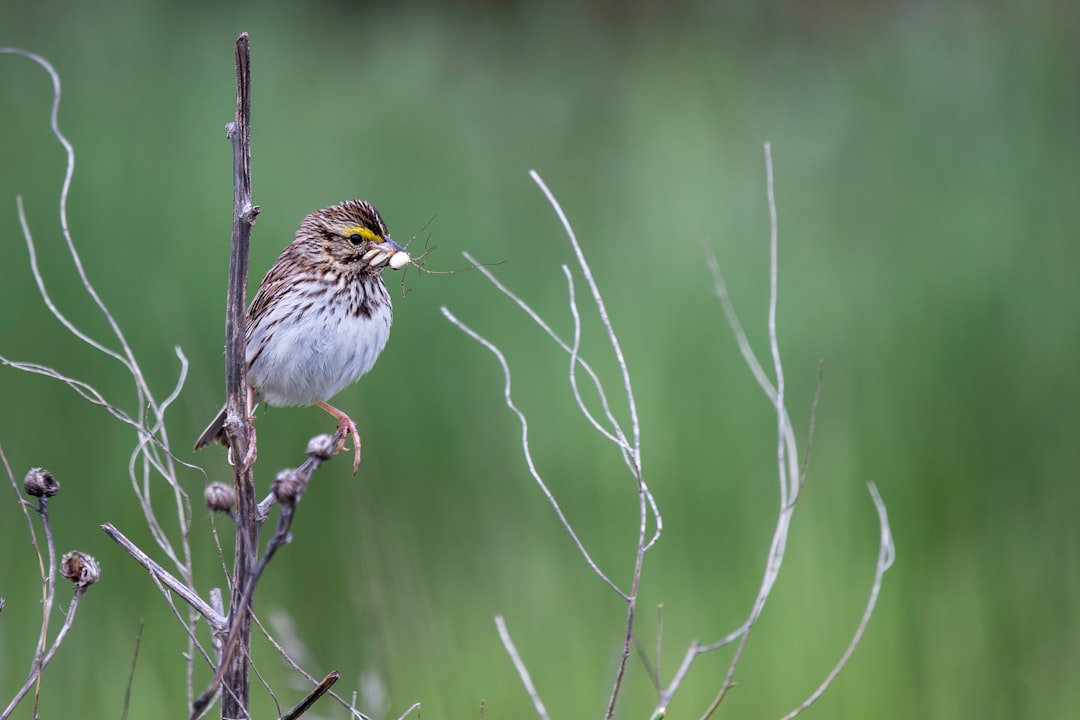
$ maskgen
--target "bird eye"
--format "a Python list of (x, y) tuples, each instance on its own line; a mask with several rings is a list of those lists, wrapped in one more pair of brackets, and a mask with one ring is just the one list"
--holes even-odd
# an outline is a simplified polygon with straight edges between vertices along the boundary
[(348, 238), (351, 243), (355, 245), (360, 245), (363, 241), (363, 237), (359, 234), (353, 234)]

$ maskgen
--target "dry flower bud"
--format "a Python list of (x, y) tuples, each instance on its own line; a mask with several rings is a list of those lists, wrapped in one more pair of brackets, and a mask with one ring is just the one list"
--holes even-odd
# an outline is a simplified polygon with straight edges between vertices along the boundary
[(236, 494), (233, 486), (219, 482), (214, 482), (207, 485), (204, 491), (204, 499), (208, 507), (215, 512), (227, 512), (231, 510), (236, 502)]
[(306, 454), (317, 458), (323, 461), (327, 461), (332, 457), (333, 449), (333, 438), (327, 434), (322, 434), (311, 438), (306, 450)]
[(282, 506), (291, 507), (295, 505), (303, 488), (303, 483), (294, 470), (288, 469), (279, 472), (272, 487), (272, 491), (276, 499)]
[(34, 497), (51, 497), (57, 494), (61, 485), (50, 472), (41, 468), (32, 468), (25, 477), (24, 482), (24, 489), (27, 494)]
[(97, 582), (100, 577), (100, 568), (97, 562), (91, 555), (77, 551), (73, 551), (65, 554), (62, 559), (61, 568), (62, 575), (72, 581), (76, 586), (84, 588)]

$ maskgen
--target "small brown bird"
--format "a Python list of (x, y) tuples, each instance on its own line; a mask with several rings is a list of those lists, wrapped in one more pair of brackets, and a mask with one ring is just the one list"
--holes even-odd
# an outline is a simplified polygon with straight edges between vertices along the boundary
[[(390, 298), (382, 278), (383, 268), (401, 269), (411, 261), (407, 252), (392, 240), (379, 212), (366, 201), (350, 200), (308, 215), (301, 223), (293, 242), (287, 246), (263, 279), (247, 311), (247, 377), (251, 406), (263, 399), (271, 406), (317, 405), (338, 419), (338, 428), (353, 438), (355, 450), (354, 473), (360, 462), (360, 438), (354, 421), (345, 413), (325, 402), (370, 371), (388, 341), (393, 315)], [(195, 451), (215, 441), (225, 443), (224, 408), (195, 443)], [(337, 449), (342, 450), (346, 441), (343, 434)]]

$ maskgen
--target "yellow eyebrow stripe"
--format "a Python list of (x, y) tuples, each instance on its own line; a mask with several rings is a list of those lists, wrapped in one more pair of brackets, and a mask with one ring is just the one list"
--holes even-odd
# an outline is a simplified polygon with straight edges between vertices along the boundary
[(342, 235), (347, 238), (353, 235), (359, 235), (366, 240), (377, 243), (383, 242), (382, 237), (365, 226), (357, 225), (345, 226), (342, 230)]

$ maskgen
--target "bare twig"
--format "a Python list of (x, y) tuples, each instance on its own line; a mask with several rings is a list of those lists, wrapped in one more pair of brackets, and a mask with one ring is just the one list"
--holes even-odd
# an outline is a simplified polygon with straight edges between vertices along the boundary
[(315, 704), (321, 697), (327, 693), (340, 677), (338, 672), (332, 671), (300, 702), (285, 714), (281, 716), (281, 720), (295, 720), (301, 716)]
[[(637, 598), (645, 554), (658, 540), (662, 532), (662, 519), (656, 501), (642, 475), (640, 425), (628, 367), (601, 293), (567, 216), (537, 172), (531, 170), (530, 175), (543, 193), (562, 224), (605, 330), (620, 372), (631, 425), (630, 440), (612, 411), (603, 387), (591, 366), (580, 357), (581, 327), (573, 276), (568, 267), (563, 266), (573, 327), (572, 341), (565, 341), (523, 300), (496, 280), (490, 270), (483, 267), (467, 254), (467, 258), (501, 291), (527, 313), (569, 356), (568, 378), (573, 396), (582, 414), (600, 435), (618, 447), (635, 481), (639, 500), (639, 523), (629, 590), (624, 590), (600, 569), (587, 551), (540, 474), (533, 460), (528, 437), (528, 422), (523, 412), (516, 407), (511, 397), (511, 375), (507, 361), (498, 347), (460, 320), (444, 307), (441, 312), (456, 326), (495, 355), (504, 371), (504, 402), (517, 416), (522, 428), (522, 451), (531, 475), (555, 511), (561, 523), (594, 573), (618, 594), (627, 606), (622, 648), (605, 716), (609, 719), (613, 716), (627, 665), (634, 643), (634, 626)], [(577, 371), (579, 367), (585, 371), (599, 396), (606, 424), (589, 410), (578, 384)], [(656, 526), (650, 537), (648, 531), (650, 512)]]
[(551, 720), (537, 691), (526, 666), (516, 648), (509, 634), (503, 617), (499, 614), (495, 619), (496, 626), (501, 640), (514, 666), (539, 717), (543, 720)]
[[(168, 450), (168, 438), (164, 422), (164, 412), (178, 393), (186, 370), (186, 362), (177, 348), (182, 366), (180, 381), (165, 402), (159, 403), (155, 398), (124, 334), (90, 280), (74, 242), (67, 216), (67, 204), (75, 166), (74, 147), (59, 128), (59, 110), (61, 98), (61, 83), (59, 75), (50, 63), (41, 56), (16, 48), (0, 48), (0, 53), (15, 54), (33, 61), (47, 72), (53, 84), (53, 101), (50, 113), (50, 127), (53, 135), (64, 149), (67, 158), (65, 174), (60, 193), (59, 214), (63, 238), (84, 290), (105, 319), (120, 348), (117, 352), (86, 334), (62, 313), (51, 297), (37, 263), (36, 248), (31, 236), (21, 198), (17, 198), (20, 221), (30, 255), (31, 268), (41, 296), (47, 307), (72, 335), (122, 364), (135, 383), (137, 415), (119, 418), (137, 428), (140, 440), (134, 455), (141, 455), (145, 464), (144, 489), (149, 487), (150, 468), (164, 477), (174, 494), (181, 527), (181, 557), (176, 554), (147, 502), (143, 503), (149, 524), (155, 532), (155, 539), (174, 561), (186, 580), (190, 581), (191, 569), (187, 534), (190, 524), (186, 497), (175, 476), (174, 458)], [(104, 406), (115, 416), (117, 408), (95, 392), (90, 400)], [(133, 473), (132, 480), (142, 501), (149, 490), (141, 491)], [(78, 382), (59, 376), (62, 380), (81, 393)], [(49, 369), (28, 365), (20, 369), (41, 372)]]
[[(293, 658), (282, 644), (275, 639), (263, 625), (256, 614), (253, 618), (256, 625), (286, 663), (298, 673), (314, 685), (320, 682), (308, 672)], [(326, 693), (349, 712), (350, 716), (359, 720), (370, 720), (369, 717), (355, 708), (355, 700), (351, 703), (331, 690)], [(406, 716), (414, 709), (420, 706), (416, 702), (402, 717)]]
[(683, 660), (669, 684), (660, 693), (657, 705), (653, 712), (653, 718), (666, 712), (666, 707), (680, 687), (694, 660), (700, 655), (720, 649), (741, 638), (746, 632), (745, 625), (730, 633), (720, 640), (707, 645), (701, 645), (700, 640), (693, 640), (684, 656)]
[[(31, 689), (39, 685), (42, 673), (53, 658), (72, 626), (79, 601), (85, 591), (87, 586), (76, 585), (75, 592), (69, 605), (62, 625), (53, 642), (40, 657), (35, 656), (35, 666), (30, 676), (13, 698), (7, 707), (0, 715), (0, 720), (7, 720), (16, 707)], [(34, 717), (37, 717), (37, 705), (38, 695), (35, 691), (35, 704)]]
[(604, 301), (573, 230), (564, 212), (553, 194), (536, 171), (531, 169), (530, 176), (541, 190), (556, 213), (562, 224), (577, 258), (579, 266), (592, 294), (594, 303), (600, 316), (621, 372), (630, 416), (633, 436), (632, 453), (634, 463), (640, 475), (641, 468), (640, 443), (640, 426), (629, 373), (621, 347), (608, 315)]
[[(236, 42), (235, 55), (236, 77), (236, 117), (227, 129), (233, 152), (233, 217), (226, 315), (226, 375), (227, 415), (225, 426), (234, 465), (234, 483), (237, 497), (235, 550), (229, 624), (230, 633), (215, 681), (192, 705), (192, 717), (199, 717), (215, 693), (219, 677), (228, 691), (222, 694), (222, 718), (246, 717), (250, 690), (248, 650), (250, 646), (251, 622), (249, 587), (255, 560), (258, 537), (257, 501), (252, 472), (254, 441), (246, 380), (246, 289), (251, 228), (260, 209), (251, 202), (251, 158), (250, 135), (251, 97), (250, 47), (248, 35), (242, 32)], [(240, 653), (229, 650), (240, 646)]]
[(460, 320), (445, 307), (441, 307), (441, 311), (447, 319), (474, 340), (490, 351), (495, 356), (502, 368), (504, 376), (504, 401), (507, 406), (518, 418), (522, 431), (522, 444), (524, 456), (531, 475), (554, 510), (564, 528), (570, 536), (592, 571), (625, 601), (628, 597), (599, 567), (588, 552), (565, 516), (558, 502), (548, 488), (533, 461), (529, 442), (527, 417), (514, 403), (511, 393), (511, 373), (505, 357), (498, 347)]
[(132, 660), (129, 672), (128, 681), (125, 690), (121, 716), (121, 720), (127, 720), (130, 703), (131, 694), (141, 641), (142, 634), (145, 624), (145, 620), (140, 620), (135, 640), (132, 656)]
[(39, 699), (41, 675), (47, 661), (44, 657), (48, 640), (48, 627), (51, 616), (55, 598), (56, 580), (56, 559), (55, 542), (53, 536), (47, 508), (47, 498), (43, 496), (38, 499), (39, 503), (37, 511), (41, 521), (46, 544), (48, 560), (48, 567), (47, 574), (42, 577), (43, 592), (42, 619), (38, 644), (33, 662), (29, 684), (32, 680), (35, 684), (34, 709), (34, 714), (36, 718)]
[(824, 362), (819, 360), (818, 373), (818, 379), (813, 400), (811, 405), (810, 412), (807, 435), (806, 450), (801, 468), (799, 474), (798, 490), (797, 495), (801, 493), (807, 479), (810, 457), (813, 448), (818, 406), (820, 401), (824, 377)]
[[(805, 479), (806, 468), (799, 466), (796, 441), (784, 400), (784, 380), (779, 348), (776, 317), (778, 289), (778, 227), (774, 187), (771, 145), (765, 143), (766, 180), (770, 219), (770, 277), (768, 330), (770, 349), (777, 381), (773, 386), (753, 351), (737, 317), (714, 255), (709, 250), (707, 257), (725, 313), (744, 358), (761, 387), (772, 402), (777, 418), (777, 460), (779, 484), (779, 511), (761, 585), (745, 623), (738, 631), (739, 643), (730, 662), (722, 684), (715, 698), (702, 716), (702, 720), (707, 720), (717, 708), (733, 685), (733, 676), (745, 649), (751, 632), (764, 607), (780, 571), (785, 552), (791, 518)], [(879, 505), (879, 516), (883, 522), (882, 558), (888, 558), (888, 562), (880, 561), (868, 607), (856, 636), (842, 660), (818, 690), (804, 705), (809, 705), (829, 686), (860, 639), (862, 631), (869, 619), (880, 586), (881, 576), (891, 562), (892, 544), (883, 505)], [(810, 443), (812, 438), (818, 398), (815, 394), (811, 420)]]
[[(228, 670), (238, 657), (243, 657), (246, 663), (250, 646), (250, 629), (246, 641), (240, 630), (243, 622), (251, 623), (250, 607), (257, 583), (278, 549), (288, 543), (295, 510), (315, 471), (332, 456), (335, 439), (328, 435), (322, 435), (312, 438), (307, 447), (308, 458), (297, 468), (280, 472), (274, 484), (274, 496), (280, 508), (278, 525), (262, 556), (248, 573), (238, 597), (235, 589), (240, 583), (239, 575), (234, 572), (234, 609), (229, 618), (229, 631), (217, 672), (206, 691), (194, 702), (192, 716), (193, 720), (204, 711), (222, 684), (227, 684)], [(248, 613), (237, 614), (235, 608), (248, 608)]]
[[(86, 589), (98, 581), (100, 574), (100, 568), (97, 562), (89, 555), (79, 552), (68, 552), (62, 559), (62, 572), (64, 577), (72, 581), (75, 587), (73, 598), (68, 607), (63, 624), (51, 644), (46, 650), (47, 636), (44, 630), (27, 679), (0, 716), (0, 720), (7, 720), (31, 688), (35, 689), (32, 718), (37, 718), (41, 684), (43, 671), (51, 661), (62, 644), (72, 626), (79, 601)], [(55, 574), (51, 571), (46, 583), (50, 586), (46, 621), (51, 614), (52, 596), (55, 591)], [(45, 517), (45, 495), (38, 495), (39, 503), (39, 512), (43, 517), (43, 524), (47, 524)], [(51, 545), (51, 531), (46, 530), (46, 534)], [(51, 569), (55, 572), (54, 564)]]
[(784, 401), (784, 378), (776, 327), (776, 315), (778, 291), (778, 234), (771, 151), (770, 144), (765, 144), (766, 180), (770, 217), (769, 315), (768, 326), (770, 351), (777, 380), (775, 388), (767, 377), (736, 317), (714, 256), (710, 255), (709, 259), (719, 295), (743, 355), (758, 381), (772, 402), (777, 418), (777, 460), (780, 497), (778, 517), (767, 559), (762, 582), (717, 696), (701, 718), (705, 720), (714, 712), (732, 685), (733, 677), (744, 652), (752, 630), (764, 607), (778, 576), (784, 558), (791, 519), (799, 489), (799, 468), (796, 443)]
[[(659, 538), (662, 526), (655, 502), (642, 475), (640, 426), (629, 371), (616, 334), (609, 318), (603, 298), (571, 225), (557, 200), (534, 169), (529, 174), (542, 191), (560, 220), (577, 258), (580, 269), (591, 292), (593, 301), (604, 327), (621, 372), (627, 405), (630, 414), (633, 439), (630, 449), (631, 469), (636, 481), (639, 497), (639, 530), (630, 589), (624, 598), (627, 603), (626, 626), (621, 653), (605, 717), (608, 720), (613, 716), (625, 671), (632, 649), (633, 631), (637, 597), (645, 553)], [(580, 318), (577, 311), (570, 270), (564, 266), (575, 329), (570, 365), (570, 383), (580, 408), (584, 411), (584, 403), (577, 386), (574, 371), (580, 343)], [(657, 520), (656, 530), (652, 541), (646, 540), (649, 507), (653, 507)]]
[(698, 640), (693, 640), (677, 670), (669, 687), (662, 691), (660, 697), (657, 707), (653, 712), (653, 716), (661, 715), (666, 712), (666, 708), (675, 692), (678, 688), (696, 657), (701, 652)]
[[(37, 511), (43, 522), (47, 547), (46, 552), (49, 558), (48, 571), (42, 554), (29, 510), (30, 503), (23, 499), (2, 445), (0, 445), (0, 456), (19, 505), (25, 517), (33, 549), (38, 562), (40, 579), (42, 584), (42, 620), (37, 643), (27, 682), (20, 694), (16, 695), (1, 716), (0, 720), (6, 719), (31, 686), (40, 682), (41, 673), (44, 667), (44, 656), (46, 649), (49, 622), (51, 618), (55, 585), (55, 549), (48, 527), (45, 498), (41, 498)], [(35, 708), (38, 699), (35, 694)]]
[[(186, 377), (187, 363), (180, 349), (175, 348), (181, 367), (177, 383), (164, 401), (157, 401), (123, 332), (89, 279), (74, 242), (67, 216), (67, 206), (75, 165), (74, 147), (59, 128), (61, 84), (59, 75), (48, 61), (38, 55), (15, 48), (0, 48), (0, 53), (17, 54), (34, 62), (47, 72), (53, 84), (53, 99), (50, 115), (50, 129), (66, 154), (66, 168), (59, 201), (60, 224), (66, 248), (85, 292), (106, 321), (120, 349), (115, 350), (85, 333), (61, 311), (50, 295), (37, 261), (37, 249), (32, 236), (21, 197), (17, 197), (18, 215), (30, 257), (30, 266), (40, 294), (47, 308), (72, 335), (121, 364), (132, 378), (135, 392), (135, 410), (130, 415), (106, 399), (89, 384), (67, 376), (54, 369), (31, 363), (16, 362), (0, 357), (0, 362), (18, 369), (51, 377), (65, 383), (90, 402), (102, 406), (113, 416), (135, 429), (138, 439), (129, 463), (129, 474), (132, 485), (154, 539), (188, 585), (192, 583), (191, 553), (188, 538), (191, 515), (190, 501), (177, 479), (176, 464), (195, 467), (177, 460), (170, 450), (165, 420), (165, 412), (178, 395)], [(159, 475), (172, 493), (179, 531), (179, 549), (175, 548), (158, 518), (151, 501), (152, 480)], [(195, 612), (189, 611), (185, 624), (189, 638), (194, 638)], [(194, 640), (189, 645), (188, 657), (194, 655)], [(188, 665), (189, 678), (194, 669)]]
[(225, 619), (186, 584), (175, 577), (146, 554), (111, 523), (105, 523), (101, 527), (104, 532), (126, 552), (149, 572), (155, 580), (183, 599), (188, 605), (206, 620), (213, 632), (222, 632), (225, 627)]
[(791, 720), (807, 709), (830, 687), (844, 667), (860, 642), (874, 610), (882, 586), (884, 573), (891, 567), (895, 559), (895, 550), (885, 505), (875, 485), (871, 482), (868, 487), (878, 515), (880, 530), (880, 544), (874, 579), (871, 588), (870, 594), (861, 619), (851, 640), (837, 663), (819, 686), (803, 703), (780, 720)]
[[(234, 227), (226, 330), (228, 415), (226, 426), (236, 462), (238, 496), (236, 558), (230, 581), (232, 593), (229, 616), (205, 603), (194, 588), (188, 537), (191, 523), (191, 502), (176, 478), (176, 464), (183, 464), (170, 453), (164, 413), (179, 396), (189, 365), (179, 348), (175, 348), (181, 367), (176, 384), (162, 402), (155, 399), (122, 331), (87, 276), (72, 239), (67, 219), (67, 200), (75, 163), (74, 149), (59, 128), (60, 77), (42, 57), (16, 49), (0, 48), (0, 52), (18, 54), (40, 65), (53, 81), (54, 91), (51, 119), (52, 132), (67, 154), (67, 169), (60, 197), (60, 218), (65, 242), (85, 291), (106, 319), (119, 350), (84, 333), (54, 302), (38, 266), (38, 255), (21, 198), (17, 198), (18, 212), (30, 257), (30, 265), (44, 303), (68, 331), (87, 344), (121, 363), (135, 382), (137, 411), (130, 414), (108, 400), (88, 383), (46, 366), (0, 358), (2, 364), (59, 380), (136, 431), (137, 441), (129, 461), (129, 476), (153, 538), (180, 575), (165, 570), (112, 526), (104, 526), (111, 537), (148, 570), (154, 583), (185, 628), (188, 636), (187, 691), (190, 703), (194, 708), (193, 663), (197, 651), (210, 666), (229, 670), (222, 706), (224, 716), (245, 717), (249, 692), (247, 648), (250, 642), (251, 600), (255, 585), (275, 551), (286, 543), (294, 505), (283, 509), (279, 528), (258, 565), (257, 544), (259, 526), (265, 521), (270, 502), (261, 508), (255, 499), (250, 466), (254, 458), (254, 432), (248, 423), (245, 371), (246, 297), (247, 262), (251, 228), (259, 211), (250, 198), (250, 57), (247, 34), (237, 39), (236, 56), (237, 86), (237, 115), (228, 128), (234, 156)], [(171, 489), (180, 530), (179, 547), (171, 541), (157, 515), (152, 498), (155, 476), (162, 476)], [(209, 656), (195, 635), (195, 622), (201, 614), (210, 625), (215, 658)], [(55, 573), (46, 569), (26, 506), (22, 504), (44, 579)], [(43, 626), (36, 663), (40, 668), (48, 626)], [(178, 595), (190, 606), (184, 620), (173, 596)], [(310, 474), (322, 459), (307, 462), (298, 472)], [(52, 608), (52, 595), (46, 584), (44, 609)], [(227, 629), (233, 630), (227, 644), (221, 637)]]

